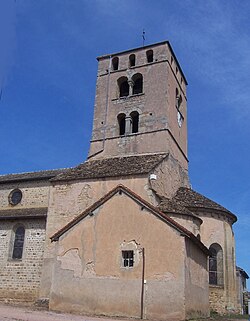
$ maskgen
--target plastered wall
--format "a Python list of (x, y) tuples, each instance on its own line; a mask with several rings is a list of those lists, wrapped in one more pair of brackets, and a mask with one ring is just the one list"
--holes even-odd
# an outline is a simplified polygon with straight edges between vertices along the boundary
[[(95, 211), (93, 216), (88, 216), (59, 239), (56, 248), (56, 257), (54, 261), (52, 284), (50, 295), (50, 308), (57, 310), (71, 311), (72, 310), (87, 313), (136, 317), (140, 317), (141, 309), (142, 273), (143, 264), (142, 248), (145, 252), (145, 263), (143, 314), (144, 318), (180, 320), (184, 318), (184, 244), (184, 238), (175, 230), (136, 203), (124, 194), (117, 194)], [(127, 248), (134, 249), (136, 255), (134, 268), (122, 268), (122, 261), (121, 250)]]

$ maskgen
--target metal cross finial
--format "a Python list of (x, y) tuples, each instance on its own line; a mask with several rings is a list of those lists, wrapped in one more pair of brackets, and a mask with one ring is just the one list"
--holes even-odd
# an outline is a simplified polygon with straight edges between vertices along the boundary
[(145, 30), (143, 28), (142, 36), (143, 42), (143, 46), (144, 48), (145, 40)]

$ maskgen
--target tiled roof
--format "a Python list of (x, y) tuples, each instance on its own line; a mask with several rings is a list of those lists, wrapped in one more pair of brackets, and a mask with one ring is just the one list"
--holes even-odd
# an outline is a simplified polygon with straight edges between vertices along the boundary
[(168, 155), (166, 154), (154, 154), (150, 155), (145, 155), (136, 156), (118, 157), (104, 159), (90, 160), (83, 163), (78, 166), (67, 171), (50, 180), (53, 181), (63, 181), (68, 180), (87, 179), (91, 178), (92, 179), (96, 178), (124, 176), (141, 174), (148, 173), (160, 162)]
[(7, 183), (23, 181), (40, 180), (44, 180), (49, 179), (65, 171), (65, 169), (58, 169), (56, 170), (47, 170), (43, 171), (31, 172), (15, 174), (0, 175), (0, 184), (3, 183)]
[(58, 231), (51, 237), (51, 241), (58, 241), (61, 236), (70, 229), (87, 216), (92, 214), (94, 210), (103, 204), (116, 194), (119, 193), (124, 193), (133, 199), (137, 202), (142, 206), (146, 208), (169, 225), (180, 232), (183, 235), (188, 238), (200, 248), (206, 255), (210, 254), (209, 250), (206, 247), (195, 235), (164, 213), (145, 200), (135, 193), (128, 188), (122, 185), (118, 185), (96, 202), (93, 204), (82, 213), (76, 217), (62, 228)]
[(47, 215), (47, 207), (42, 207), (44, 208), (27, 208), (17, 209), (13, 208), (13, 209), (0, 210), (0, 220), (12, 219), (25, 218), (31, 218), (46, 217)]
[(173, 200), (178, 203), (182, 206), (188, 207), (188, 209), (196, 209), (194, 208), (201, 209), (209, 209), (221, 211), (226, 213), (230, 215), (235, 222), (238, 218), (231, 212), (222, 206), (206, 197), (199, 193), (189, 188), (182, 187), (180, 188), (179, 188), (174, 197)]
[(161, 211), (166, 212), (180, 214), (185, 214), (193, 216), (197, 216), (184, 206), (179, 202), (179, 203), (174, 200), (173, 200), (166, 198), (162, 198), (158, 207)]

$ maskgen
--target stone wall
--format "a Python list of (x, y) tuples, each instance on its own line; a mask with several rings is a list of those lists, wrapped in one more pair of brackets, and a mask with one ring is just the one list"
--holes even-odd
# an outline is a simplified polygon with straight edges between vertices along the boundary
[(227, 305), (227, 299), (226, 294), (224, 290), (224, 287), (216, 286), (211, 286), (210, 284), (209, 291), (209, 298), (210, 308), (211, 312), (215, 312), (220, 314), (224, 314), (226, 313), (226, 309), (225, 308)]
[(239, 307), (237, 301), (236, 275), (235, 254), (235, 242), (232, 227), (232, 220), (224, 212), (209, 210), (201, 210), (195, 213), (198, 214), (203, 221), (201, 228), (201, 241), (209, 248), (214, 243), (219, 244), (223, 251), (223, 284), (216, 286), (210, 285), (210, 303), (211, 309), (219, 313), (232, 313), (239, 312)]
[[(129, 67), (129, 57), (132, 52), (125, 52), (117, 54), (119, 58), (119, 69), (109, 71), (110, 57), (106, 56), (99, 59), (98, 72), (95, 102), (95, 110), (93, 124), (92, 138), (90, 148), (89, 155), (97, 157), (110, 157), (119, 155), (161, 152), (170, 152), (179, 162), (184, 169), (187, 170), (187, 134), (186, 99), (186, 82), (178, 64), (168, 44), (165, 42), (151, 47), (154, 53), (154, 57), (152, 62), (148, 62), (146, 53), (149, 48), (141, 48), (133, 52), (136, 57), (136, 61), (135, 66)], [(127, 79), (129, 84), (133, 83), (133, 77), (139, 73), (143, 78), (143, 85), (142, 92), (137, 94), (130, 93), (128, 96), (120, 97), (119, 88), (118, 84), (120, 79)], [(132, 133), (126, 130), (126, 135), (120, 135), (119, 127), (117, 117), (123, 113), (128, 121), (132, 112), (138, 112), (139, 116), (139, 125), (138, 132)], [(181, 127), (177, 122), (176, 89), (182, 97), (182, 103), (179, 109), (183, 118), (183, 123)]]
[[(39, 292), (41, 272), (43, 259), (43, 255), (45, 236), (45, 230), (46, 224), (45, 219), (29, 219), (25, 220), (1, 221), (0, 230), (0, 299), (11, 299), (27, 301), (31, 301), (36, 299)], [(22, 259), (12, 259), (14, 235), (13, 229), (20, 223), (25, 227), (25, 239)]]
[[(49, 183), (42, 181), (37, 181), (33, 182), (21, 182), (5, 184), (0, 184), (0, 210), (11, 209), (35, 208), (38, 207), (47, 207), (48, 203)], [(8, 199), (10, 192), (16, 188), (20, 189), (22, 193), (22, 199), (20, 203), (14, 206), (10, 204)]]

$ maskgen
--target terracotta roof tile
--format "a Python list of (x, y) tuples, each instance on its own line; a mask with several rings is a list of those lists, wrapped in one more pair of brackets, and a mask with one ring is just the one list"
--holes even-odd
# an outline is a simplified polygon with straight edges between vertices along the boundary
[(67, 171), (50, 180), (52, 181), (59, 181), (95, 178), (112, 177), (122, 176), (143, 174), (148, 173), (160, 162), (168, 155), (166, 154), (154, 154), (150, 155), (145, 155), (136, 156), (118, 157), (104, 159), (90, 160), (83, 163), (78, 166)]

